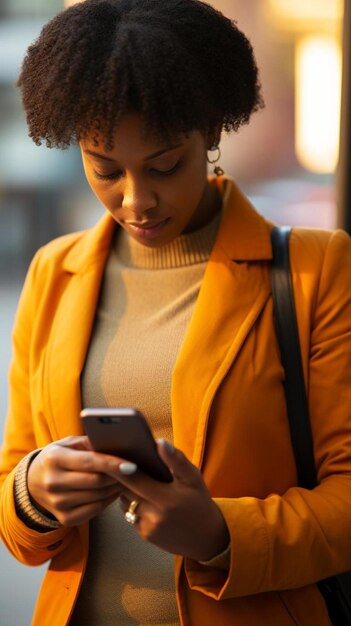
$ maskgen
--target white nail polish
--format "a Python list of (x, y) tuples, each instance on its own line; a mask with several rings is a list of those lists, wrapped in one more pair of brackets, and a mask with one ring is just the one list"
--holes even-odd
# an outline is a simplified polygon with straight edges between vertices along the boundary
[(129, 462), (121, 462), (119, 466), (119, 472), (124, 475), (130, 475), (134, 474), (137, 470), (137, 466), (135, 463)]
[(168, 452), (171, 455), (175, 453), (175, 449), (174, 447), (169, 441), (162, 438), (158, 440), (164, 446)]

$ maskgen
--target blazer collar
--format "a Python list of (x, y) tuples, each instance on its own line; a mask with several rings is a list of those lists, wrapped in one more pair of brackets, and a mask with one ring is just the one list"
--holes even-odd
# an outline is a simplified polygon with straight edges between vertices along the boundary
[(79, 273), (84, 271), (92, 265), (106, 260), (110, 247), (113, 234), (117, 225), (116, 222), (107, 211), (94, 227), (86, 231), (83, 236), (79, 238), (69, 251), (66, 256), (63, 262), (63, 269), (71, 273)]
[(216, 245), (220, 246), (225, 253), (231, 260), (238, 261), (247, 261), (272, 260), (272, 248), (270, 238), (270, 232), (273, 225), (256, 211), (250, 202), (244, 195), (232, 179), (228, 177), (221, 177), (211, 180), (212, 184), (216, 184), (223, 198), (223, 219), (218, 235)]
[[(223, 219), (219, 231), (216, 243), (229, 259), (237, 261), (255, 261), (272, 259), (272, 251), (270, 239), (270, 230), (272, 225), (258, 213), (231, 178), (227, 177), (209, 178), (211, 184), (217, 186), (223, 198)], [(108, 212), (100, 219), (96, 226), (86, 232), (85, 236), (79, 239), (68, 253), (64, 261), (63, 268), (72, 273), (83, 271), (90, 265), (103, 260), (107, 256), (113, 234), (116, 227), (116, 222)]]

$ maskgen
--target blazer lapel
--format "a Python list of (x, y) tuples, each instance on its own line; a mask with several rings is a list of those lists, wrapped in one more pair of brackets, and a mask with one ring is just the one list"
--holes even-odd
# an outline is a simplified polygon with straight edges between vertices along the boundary
[(257, 260), (271, 259), (270, 224), (257, 214), (230, 180), (228, 194), (224, 188), (225, 208), (224, 216), (216, 242), (208, 264), (196, 306), (174, 369), (172, 384), (172, 407), (174, 438), (175, 443), (197, 467), (201, 467), (208, 417), (214, 396), (229, 369), (233, 364), (246, 338), (270, 295), (268, 268)]
[(47, 375), (49, 398), (48, 406), (51, 410), (51, 427), (55, 438), (62, 438), (66, 436), (82, 434), (82, 429), (79, 417), (81, 406), (80, 377), (84, 364), (94, 320), (104, 268), (108, 254), (115, 223), (107, 214), (97, 226), (82, 237), (66, 258), (62, 271), (71, 275), (67, 286), (60, 299), (51, 331), (47, 357)]

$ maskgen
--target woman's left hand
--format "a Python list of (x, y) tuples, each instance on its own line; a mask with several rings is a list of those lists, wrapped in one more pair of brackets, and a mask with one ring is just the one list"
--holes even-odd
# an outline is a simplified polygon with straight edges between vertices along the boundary
[(174, 448), (167, 442), (161, 440), (157, 443), (159, 455), (172, 472), (174, 479), (172, 483), (159, 482), (139, 471), (129, 476), (122, 475), (119, 471), (115, 476), (124, 487), (120, 500), (122, 508), (126, 513), (132, 500), (139, 501), (136, 511), (137, 517), (135, 527), (141, 537), (166, 551), (199, 561), (209, 560), (226, 549), (229, 543), (229, 532), (221, 511), (212, 499), (199, 471), (193, 464), (189, 462), (181, 451)]

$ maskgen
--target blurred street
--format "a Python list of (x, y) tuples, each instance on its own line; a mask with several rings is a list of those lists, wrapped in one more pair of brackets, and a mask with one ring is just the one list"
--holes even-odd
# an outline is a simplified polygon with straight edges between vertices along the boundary
[[(36, 596), (45, 568), (43, 567), (33, 569), (24, 566), (17, 562), (7, 551), (1, 542), (0, 545), (0, 587), (1, 591), (0, 604), (0, 623), (4, 626), (29, 626)], [(11, 329), (21, 287), (20, 281), (8, 283), (1, 279), (0, 284), (0, 413), (0, 428), (2, 434), (5, 419), (7, 402), (7, 374), (11, 351)]]

